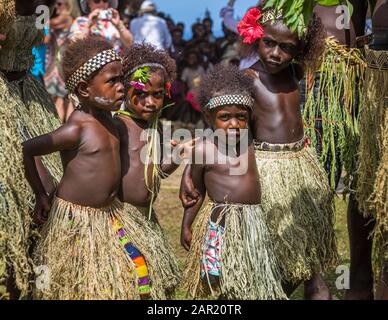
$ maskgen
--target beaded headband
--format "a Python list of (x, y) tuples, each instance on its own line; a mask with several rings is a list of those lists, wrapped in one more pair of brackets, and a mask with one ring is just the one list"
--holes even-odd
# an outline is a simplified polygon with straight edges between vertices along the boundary
[(133, 68), (126, 73), (126, 77), (132, 74), (137, 70), (144, 67), (152, 67), (162, 69), (164, 71), (166, 71), (165, 67), (162, 65), (158, 63), (143, 63), (145, 64), (141, 64)]
[(76, 87), (78, 83), (82, 80), (87, 81), (91, 74), (105, 66), (105, 65), (114, 61), (121, 61), (121, 57), (118, 55), (114, 49), (110, 49), (101, 52), (97, 54), (97, 55), (90, 59), (85, 63), (70, 76), (66, 83), (66, 87), (69, 92), (74, 92)]
[(222, 106), (229, 105), (242, 105), (252, 109), (254, 105), (254, 100), (251, 96), (245, 95), (224, 95), (222, 96), (218, 96), (210, 99), (207, 105), (206, 104), (206, 108), (211, 109)]
[(260, 19), (259, 18), (259, 22), (262, 24), (266, 24), (268, 22), (273, 22), (277, 20), (281, 20), (283, 16), (283, 10), (277, 10), (276, 13), (274, 9), (267, 9), (269, 10), (264, 10)]

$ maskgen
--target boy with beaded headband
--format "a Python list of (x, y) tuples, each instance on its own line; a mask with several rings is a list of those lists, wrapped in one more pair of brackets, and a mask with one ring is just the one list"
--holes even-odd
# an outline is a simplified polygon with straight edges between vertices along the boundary
[[(191, 297), (196, 298), (208, 295), (230, 299), (277, 299), (286, 298), (281, 286), (280, 274), (260, 204), (260, 193), (259, 178), (256, 166), (251, 135), (248, 129), (249, 116), (254, 104), (253, 94), (254, 90), (251, 80), (235, 67), (227, 67), (217, 66), (212, 74), (208, 75), (201, 84), (199, 99), (206, 119), (218, 138), (204, 140), (196, 144), (191, 167), (193, 183), (199, 194), (198, 202), (192, 207), (185, 209), (181, 232), (181, 243), (189, 253), (183, 279), (184, 287)], [(207, 192), (210, 199), (207, 205), (200, 211), (205, 198)], [(236, 174), (231, 174), (238, 166), (247, 168)], [(219, 135), (218, 131), (224, 134)]]
[[(282, 17), (267, 9), (262, 12), (258, 7), (249, 11), (240, 23), (238, 28), (248, 51), (257, 51), (261, 60), (246, 71), (255, 87), (255, 105), (251, 114), (250, 122), (254, 143), (256, 161), (260, 177), (262, 207), (266, 223), (270, 231), (270, 236), (281, 272), (284, 291), (289, 295), (305, 280), (305, 299), (329, 299), (330, 294), (320, 274), (336, 263), (337, 253), (334, 231), (334, 217), (333, 196), (323, 170), (317, 161), (304, 136), (302, 117), (299, 106), (300, 96), (298, 83), (303, 75), (302, 65), (314, 65), (321, 51), (321, 41), (323, 37), (322, 26), (315, 16), (308, 27), (297, 28), (304, 34), (299, 36), (284, 25)], [(182, 185), (181, 198), (186, 206), (194, 204), (197, 197), (189, 178), (191, 172), (188, 168)], [(293, 59), (297, 64), (292, 63)]]
[[(119, 110), (124, 98), (123, 74), (121, 60), (107, 41), (99, 37), (88, 37), (68, 44), (63, 59), (63, 67), (66, 84), (69, 91), (78, 98), (79, 105), (69, 118), (68, 122), (57, 130), (45, 135), (29, 140), (23, 144), (23, 151), (26, 176), (36, 196), (35, 220), (42, 225), (41, 238), (35, 249), (34, 258), (36, 265), (46, 265), (51, 275), (46, 287), (35, 289), (34, 296), (39, 299), (139, 299), (144, 291), (149, 294), (149, 287), (144, 288), (144, 283), (140, 283), (140, 273), (148, 273), (146, 264), (139, 271), (134, 257), (144, 260), (136, 246), (136, 236), (132, 231), (138, 229), (141, 222), (130, 220), (123, 209), (123, 205), (117, 198), (121, 179), (120, 140), (119, 131), (112, 119), (111, 112)], [(63, 162), (64, 174), (52, 201), (46, 196), (33, 161), (34, 156), (48, 154), (60, 150)]]

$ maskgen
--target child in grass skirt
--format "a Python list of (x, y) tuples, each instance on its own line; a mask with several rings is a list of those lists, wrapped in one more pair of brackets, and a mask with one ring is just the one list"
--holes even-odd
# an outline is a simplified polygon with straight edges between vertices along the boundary
[[(36, 195), (36, 204), (34, 216), (36, 223), (42, 225), (41, 238), (34, 251), (34, 261), (37, 266), (44, 266), (47, 273), (40, 276), (47, 280), (35, 288), (34, 297), (38, 299), (126, 299), (157, 298), (160, 293), (151, 289), (148, 268), (148, 264), (152, 265), (151, 251), (144, 254), (140, 250), (147, 251), (147, 243), (140, 243), (137, 231), (143, 228), (143, 221), (133, 220), (117, 197), (121, 181), (120, 133), (110, 113), (119, 109), (124, 100), (123, 71), (121, 59), (105, 39), (98, 37), (87, 37), (68, 44), (63, 60), (63, 67), (67, 89), (71, 92), (74, 101), (78, 101), (76, 108), (66, 123), (56, 131), (27, 141), (23, 145), (26, 176)], [(64, 166), (64, 173), (52, 202), (45, 193), (32, 157), (60, 150)]]
[[(185, 210), (182, 224), (181, 239), (182, 244), (189, 253), (184, 273), (183, 286), (190, 296), (196, 298), (210, 295), (214, 297), (232, 299), (277, 299), (286, 298), (281, 286), (280, 272), (260, 203), (261, 194), (252, 141), (248, 128), (248, 121), (254, 102), (252, 95), (254, 90), (251, 81), (236, 68), (218, 66), (213, 73), (205, 78), (201, 85), (201, 92), (199, 97), (205, 117), (217, 135), (213, 141), (207, 137), (195, 146), (192, 168), (192, 177), (194, 185), (200, 194), (197, 204)], [(205, 198), (207, 192), (210, 199), (206, 206), (200, 211)]]

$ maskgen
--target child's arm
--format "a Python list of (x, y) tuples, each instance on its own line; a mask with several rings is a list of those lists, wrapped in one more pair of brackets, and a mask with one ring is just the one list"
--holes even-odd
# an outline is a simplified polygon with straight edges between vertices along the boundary
[(34, 213), (34, 221), (39, 224), (44, 223), (47, 219), (47, 214), (50, 209), (50, 199), (46, 192), (41, 179), (39, 173), (34, 157), (48, 154), (59, 151), (73, 149), (78, 146), (80, 135), (80, 127), (73, 124), (67, 124), (48, 134), (31, 139), (22, 143), (23, 149), (23, 159), (25, 170), (25, 174), (26, 178), (34, 192), (36, 197), (36, 203)]
[(189, 163), (185, 168), (182, 176), (180, 188), (179, 197), (181, 201), (183, 207), (186, 208), (193, 206), (198, 200), (199, 196), (198, 192), (193, 184), (192, 175), (191, 165)]
[(198, 138), (194, 139), (188, 141), (184, 143), (177, 143), (177, 141), (173, 140), (170, 141), (172, 148), (172, 152), (164, 157), (160, 166), (161, 171), (164, 173), (164, 176), (168, 176), (174, 172), (180, 165), (183, 160), (191, 158), (192, 151)]
[[(120, 118), (121, 117), (117, 115), (113, 117), (113, 121), (119, 133), (120, 143), (120, 149), (121, 171), (121, 178), (122, 178), (128, 173), (129, 167), (128, 141), (128, 131), (124, 123)], [(122, 179), (121, 181), (118, 194), (118, 196), (120, 201), (123, 201), (124, 197), (122, 186)], [(153, 177), (149, 177), (150, 180)]]
[(185, 209), (184, 214), (182, 221), (181, 234), (181, 243), (183, 247), (187, 250), (189, 250), (191, 245), (192, 233), (191, 226), (202, 205), (206, 195), (206, 190), (203, 179), (204, 167), (203, 165), (191, 165), (192, 176), (194, 186), (198, 191), (199, 196), (197, 202), (191, 207)]

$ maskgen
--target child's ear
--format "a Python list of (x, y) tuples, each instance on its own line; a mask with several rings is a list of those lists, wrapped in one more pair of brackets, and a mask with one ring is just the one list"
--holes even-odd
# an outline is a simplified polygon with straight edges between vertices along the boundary
[(80, 96), (84, 98), (88, 98), (89, 96), (88, 87), (88, 83), (86, 81), (82, 80), (78, 83), (77, 88), (77, 90)]

